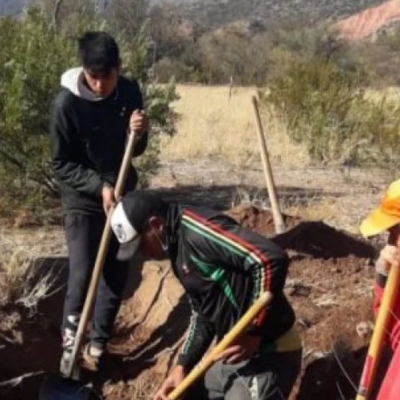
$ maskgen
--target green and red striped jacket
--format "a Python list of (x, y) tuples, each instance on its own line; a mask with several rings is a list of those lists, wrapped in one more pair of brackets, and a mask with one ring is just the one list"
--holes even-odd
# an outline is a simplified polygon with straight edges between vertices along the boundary
[(224, 336), (257, 298), (265, 291), (271, 291), (274, 296), (273, 302), (259, 317), (251, 329), (251, 333), (262, 337), (262, 349), (273, 350), (275, 341), (291, 329), (295, 320), (294, 312), (283, 292), (289, 261), (286, 253), (267, 238), (242, 227), (229, 217), (221, 212), (201, 207), (170, 206), (167, 221), (167, 243), (174, 272), (184, 287), (189, 299), (192, 309), (191, 321), (182, 352), (177, 363), (191, 369), (201, 358), (215, 337), (219, 340)]

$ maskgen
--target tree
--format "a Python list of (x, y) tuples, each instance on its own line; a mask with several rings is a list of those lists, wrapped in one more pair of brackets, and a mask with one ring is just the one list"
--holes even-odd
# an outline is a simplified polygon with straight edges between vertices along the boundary
[[(52, 100), (60, 89), (60, 76), (67, 69), (77, 65), (75, 40), (66, 35), (64, 28), (57, 33), (48, 22), (48, 16), (37, 7), (27, 10), (22, 20), (0, 18), (0, 44), (3, 50), (0, 54), (0, 178), (2, 184), (0, 196), (7, 196), (14, 204), (35, 205), (40, 204), (57, 190), (54, 181), (50, 163), (48, 129), (49, 109)], [(172, 134), (174, 130), (174, 119), (169, 104), (176, 99), (174, 83), (161, 87), (148, 79), (146, 72), (149, 36), (143, 28), (137, 35), (129, 40), (125, 37), (116, 37), (120, 45), (125, 74), (140, 79), (150, 120), (156, 134), (152, 136), (150, 148), (141, 161), (143, 177), (154, 171), (159, 153), (157, 133), (164, 132)], [(76, 32), (108, 26), (104, 20), (91, 21), (89, 25), (84, 17), (68, 27)]]
[(142, 29), (148, 17), (149, 5), (149, 0), (119, 0), (115, 1), (109, 1), (107, 2), (102, 14), (102, 18), (107, 21), (107, 29), (112, 35), (120, 37), (123, 36), (131, 39), (137, 36)]
[(55, 95), (59, 87), (59, 78), (65, 66), (72, 63), (74, 53), (70, 42), (66, 41), (60, 36), (55, 35), (49, 30), (38, 9), (31, 9), (25, 16), (23, 21), (0, 19), (0, 42), (2, 47), (0, 73), (0, 147), (3, 190), (7, 188), (7, 193), (14, 192), (16, 199), (25, 199), (28, 194), (31, 199), (41, 195), (42, 190), (53, 191), (54, 187), (50, 170), (48, 152), (48, 112), (51, 100)]

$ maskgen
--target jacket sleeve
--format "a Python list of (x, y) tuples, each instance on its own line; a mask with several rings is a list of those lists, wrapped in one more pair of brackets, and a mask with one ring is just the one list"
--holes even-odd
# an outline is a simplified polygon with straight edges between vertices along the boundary
[(384, 290), (387, 280), (387, 272), (383, 273), (379, 272), (385, 270), (385, 261), (380, 258), (378, 258), (375, 263), (375, 278), (374, 295), (374, 299), (373, 308), (375, 316), (378, 314), (382, 299)]
[[(375, 265), (376, 272), (375, 273), (374, 296), (373, 306), (373, 310), (375, 317), (377, 317), (380, 309), (383, 297), (384, 291), (387, 281), (387, 274), (383, 274), (377, 271), (383, 268), (383, 262), (379, 257)], [(393, 325), (393, 316), (390, 318), (389, 325), (387, 328), (386, 341), (390, 343), (390, 337), (391, 329)]]
[(192, 309), (190, 323), (183, 346), (181, 353), (178, 358), (178, 364), (184, 367), (188, 371), (192, 369), (200, 360), (209, 347), (215, 335), (214, 325), (202, 315), (196, 302), (190, 295), (187, 295)]
[(52, 158), (52, 162), (56, 177), (58, 181), (62, 182), (76, 190), (87, 195), (94, 196), (100, 196), (103, 183), (100, 176), (96, 171), (81, 164), (74, 159), (74, 142), (73, 138), (74, 134), (74, 126), (60, 102), (56, 100), (52, 107), (50, 115), (50, 137)]
[(385, 286), (387, 282), (388, 274), (386, 271), (387, 268), (386, 263), (383, 259), (379, 257), (375, 263), (375, 278), (374, 293), (374, 297), (373, 310), (376, 317), (378, 313), (381, 305), (381, 304)]
[[(283, 250), (266, 238), (242, 227), (226, 216), (219, 216), (210, 220), (203, 219), (187, 209), (186, 212), (193, 221), (197, 220), (197, 232), (202, 233), (196, 236), (196, 247), (202, 251), (197, 256), (203, 260), (242, 272), (251, 274), (253, 282), (252, 302), (256, 301), (264, 291), (269, 291), (278, 298), (282, 295), (289, 264), (289, 258)], [(253, 330), (255, 334), (264, 334), (264, 321), (267, 316), (268, 308), (262, 312), (254, 323)]]
[(373, 309), (375, 317), (377, 316), (381, 305), (383, 294), (384, 288), (382, 285), (381, 280), (382, 282), (382, 277), (377, 276), (376, 279), (374, 287), (374, 296)]
[[(140, 137), (135, 146), (133, 154), (133, 157), (136, 157), (142, 155), (146, 149), (148, 144), (148, 131), (144, 131), (140, 136)], [(143, 108), (143, 99), (141, 91), (137, 82), (135, 81), (132, 82), (135, 88), (134, 93), (136, 97), (137, 101), (137, 109), (142, 110)]]

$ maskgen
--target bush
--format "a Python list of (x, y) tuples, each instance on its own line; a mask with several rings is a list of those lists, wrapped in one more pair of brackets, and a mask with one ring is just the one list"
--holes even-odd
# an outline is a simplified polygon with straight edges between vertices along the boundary
[(154, 76), (161, 82), (168, 82), (172, 76), (179, 82), (185, 82), (196, 81), (197, 79), (196, 75), (191, 67), (186, 66), (183, 62), (173, 58), (166, 57), (157, 62), (153, 67)]
[(378, 99), (367, 99), (365, 88), (368, 82), (368, 76), (360, 69), (354, 71), (344, 70), (330, 59), (314, 57), (307, 60), (294, 60), (286, 74), (270, 84), (268, 92), (263, 94), (263, 99), (271, 111), (286, 124), (289, 134), (293, 140), (306, 146), (312, 159), (318, 162), (357, 165), (372, 163), (376, 165), (393, 165), (395, 155), (400, 149), (399, 123), (400, 119), (399, 105), (384, 98)]
[[(75, 25), (58, 34), (48, 23), (45, 15), (36, 7), (27, 11), (22, 20), (0, 19), (0, 43), (2, 50), (0, 58), (0, 178), (2, 182), (0, 196), (6, 196), (11, 207), (24, 205), (30, 207), (44, 206), (44, 202), (57, 191), (54, 182), (49, 153), (48, 124), (50, 104), (60, 89), (59, 83), (61, 74), (67, 69), (76, 66), (75, 50), (76, 44), (71, 38), (71, 29), (74, 33), (73, 37), (87, 29), (103, 28), (108, 29), (105, 20), (87, 21), (83, 18), (75, 21)], [(116, 38), (120, 45), (126, 76), (136, 77), (142, 85), (144, 97), (150, 120), (156, 132), (166, 132), (172, 134), (174, 130), (172, 113), (169, 105), (175, 98), (175, 88), (173, 83), (164, 87), (160, 87), (148, 80), (147, 73), (149, 38), (145, 28), (134, 38), (129, 38), (121, 32), (120, 36)], [(158, 156), (158, 139), (152, 136), (149, 148), (140, 162), (143, 181), (148, 173), (154, 172)], [(8, 211), (3, 208), (2, 213)]]
[(42, 200), (45, 194), (54, 190), (49, 157), (48, 132), (48, 116), (50, 103), (59, 89), (59, 79), (66, 65), (72, 65), (74, 52), (70, 42), (59, 36), (53, 34), (44, 22), (39, 11), (36, 9), (29, 11), (22, 22), (9, 19), (0, 19), (0, 43), (2, 50), (0, 57), (0, 169), (2, 185), (1, 190), (14, 198), (15, 202), (20, 203), (30, 202), (37, 203)]
[(382, 33), (378, 34), (375, 41), (364, 41), (353, 46), (353, 54), (360, 64), (364, 65), (367, 70), (372, 72), (373, 80), (371, 83), (376, 87), (380, 88), (390, 86), (398, 86), (400, 82), (398, 67), (400, 59), (399, 55), (400, 45), (400, 30), (398, 24), (396, 24), (392, 32), (385, 34)]
[(171, 135), (175, 133), (175, 123), (176, 115), (171, 109), (171, 103), (178, 99), (175, 87), (175, 83), (172, 79), (168, 84), (161, 86), (153, 82), (146, 84), (143, 88), (146, 95), (146, 112), (151, 123), (151, 135), (148, 146), (144, 155), (134, 160), (139, 172), (139, 180), (142, 187), (147, 186), (149, 176), (155, 173), (159, 167), (160, 143), (160, 133)]

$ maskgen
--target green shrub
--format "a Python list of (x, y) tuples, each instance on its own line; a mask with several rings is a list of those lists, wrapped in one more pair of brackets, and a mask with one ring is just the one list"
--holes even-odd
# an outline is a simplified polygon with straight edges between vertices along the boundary
[(399, 125), (400, 121), (399, 105), (384, 98), (378, 99), (367, 99), (365, 89), (369, 79), (361, 69), (345, 70), (328, 58), (313, 57), (306, 60), (294, 60), (284, 75), (271, 82), (268, 91), (261, 96), (272, 112), (286, 123), (289, 134), (293, 140), (306, 146), (312, 159), (318, 162), (327, 163), (359, 165), (369, 163), (377, 165), (386, 165), (394, 160), (394, 156), (400, 149)]
[(172, 58), (165, 57), (153, 65), (153, 69), (155, 77), (161, 82), (168, 82), (172, 76), (179, 82), (186, 82), (195, 81), (198, 79), (193, 69), (193, 68), (186, 66), (182, 61)]
[(0, 66), (0, 169), (2, 185), (1, 190), (14, 198), (16, 203), (23, 202), (37, 202), (54, 189), (49, 158), (48, 131), (48, 116), (50, 103), (59, 89), (59, 79), (66, 65), (72, 65), (74, 52), (71, 44), (62, 37), (54, 35), (44, 22), (39, 11), (35, 9), (28, 12), (23, 21), (0, 19), (0, 44), (2, 48)]
[(162, 86), (152, 82), (143, 86), (146, 96), (146, 110), (151, 126), (151, 134), (148, 146), (144, 155), (135, 160), (135, 164), (139, 171), (139, 177), (142, 187), (147, 185), (149, 176), (155, 173), (159, 167), (160, 143), (160, 133), (172, 135), (175, 131), (175, 123), (176, 115), (171, 109), (171, 103), (179, 98), (175, 89), (175, 83), (172, 79), (168, 84)]
[[(100, 28), (107, 29), (107, 23), (101, 20), (89, 21), (83, 18), (75, 21), (75, 25), (57, 34), (38, 7), (27, 10), (22, 20), (4, 18), (0, 19), (0, 43), (2, 50), (0, 54), (0, 179), (2, 183), (0, 190), (0, 196), (9, 199), (7, 203), (13, 206), (43, 207), (45, 201), (57, 191), (54, 182), (49, 151), (48, 121), (50, 104), (60, 89), (60, 76), (66, 69), (76, 66), (75, 50), (76, 44), (73, 38), (87, 29)], [(120, 45), (126, 75), (135, 77), (140, 80), (151, 123), (157, 132), (173, 133), (174, 127), (170, 104), (175, 98), (175, 88), (173, 83), (162, 88), (147, 79), (148, 35), (144, 27), (136, 37), (129, 38), (122, 33), (116, 38)], [(142, 178), (146, 178), (147, 173), (154, 172), (158, 156), (158, 139), (153, 137), (148, 150), (140, 161)], [(2, 207), (2, 214), (7, 211)]]

